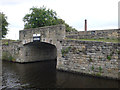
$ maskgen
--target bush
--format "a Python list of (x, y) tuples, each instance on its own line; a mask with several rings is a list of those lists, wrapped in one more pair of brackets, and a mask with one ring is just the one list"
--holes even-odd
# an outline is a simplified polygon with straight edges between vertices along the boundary
[(64, 57), (64, 54), (67, 54), (71, 48), (72, 47), (67, 47), (66, 49), (62, 49), (61, 52)]
[(92, 66), (91, 69), (94, 70), (94, 66)]
[(100, 73), (102, 71), (102, 67), (100, 65), (99, 69)]
[(92, 62), (93, 61), (91, 57), (90, 56), (89, 62)]
[(96, 76), (101, 76), (101, 73), (96, 73)]
[(2, 60), (13, 61), (15, 61), (15, 57), (14, 59), (13, 57), (10, 53), (6, 52), (3, 52), (2, 55)]
[(5, 45), (8, 45), (8, 42), (5, 42)]
[(111, 60), (111, 56), (107, 56), (107, 59), (110, 60)]

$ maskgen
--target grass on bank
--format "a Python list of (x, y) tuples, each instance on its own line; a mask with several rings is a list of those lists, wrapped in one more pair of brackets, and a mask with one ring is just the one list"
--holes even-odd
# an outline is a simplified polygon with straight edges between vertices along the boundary
[(11, 42), (15, 42), (19, 40), (15, 40), (7, 39), (2, 39), (2, 44), (8, 45), (10, 41)]
[(108, 38), (106, 39), (102, 38), (98, 39), (77, 39), (67, 38), (65, 39), (71, 40), (75, 40), (88, 41), (93, 41), (106, 42), (119, 43), (120, 40), (118, 39), (112, 39)]

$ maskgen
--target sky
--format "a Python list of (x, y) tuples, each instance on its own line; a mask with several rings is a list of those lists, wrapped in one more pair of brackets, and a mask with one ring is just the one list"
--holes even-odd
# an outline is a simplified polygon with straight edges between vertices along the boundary
[(11, 39), (15, 40), (19, 39), (19, 30), (23, 30), (24, 28), (24, 26), (23, 17), (31, 11), (28, 10), (34, 6), (38, 7), (38, 8), (43, 6), (43, 5), (47, 7), (48, 8), (52, 9), (55, 11), (56, 11), (58, 18), (65, 20), (65, 22), (74, 28), (75, 28), (79, 31), (83, 31), (84, 29), (84, 20), (87, 19), (88, 26), (88, 30), (94, 30), (111, 29), (117, 29), (118, 27), (118, 3), (120, 0), (0, 0), (0, 12), (2, 12), (7, 16), (7, 20), (9, 24), (8, 29), (9, 30), (7, 35), (6, 36), (7, 39)]

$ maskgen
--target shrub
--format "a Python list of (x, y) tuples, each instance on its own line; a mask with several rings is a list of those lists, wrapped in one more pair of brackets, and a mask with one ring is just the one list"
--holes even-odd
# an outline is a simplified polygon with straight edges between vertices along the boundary
[(96, 73), (96, 76), (101, 76), (101, 73)]
[(8, 45), (8, 42), (5, 42), (5, 45)]
[(66, 49), (62, 49), (61, 51), (62, 55), (67, 54), (71, 48), (72, 47), (67, 47)]
[(91, 69), (94, 70), (94, 66), (92, 66)]
[(2, 60), (13, 61), (15, 61), (15, 57), (14, 59), (13, 57), (10, 53), (6, 52), (3, 52), (2, 55)]
[(89, 61), (92, 62), (93, 61), (91, 57), (90, 57)]
[(102, 71), (102, 67), (100, 65), (99, 69), (100, 73)]
[(107, 59), (110, 60), (111, 60), (111, 56), (107, 56)]

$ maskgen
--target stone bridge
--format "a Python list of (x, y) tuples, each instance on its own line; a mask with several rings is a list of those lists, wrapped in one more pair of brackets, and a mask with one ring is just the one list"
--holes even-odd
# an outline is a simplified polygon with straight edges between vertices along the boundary
[(44, 61), (49, 60), (57, 60), (57, 63), (56, 68), (60, 70), (68, 71), (73, 72), (77, 72), (92, 75), (103, 77), (107, 77), (116, 79), (120, 79), (120, 73), (119, 75), (120, 69), (120, 61), (119, 63), (120, 55), (120, 43), (107, 42), (89, 41), (82, 41), (79, 39), (84, 38), (92, 38), (97, 39), (103, 38), (116, 40), (119, 36), (120, 32), (120, 29), (104, 30), (85, 31), (65, 33), (65, 26), (63, 25), (55, 25), (53, 26), (42, 27), (38, 28), (21, 30), (19, 33), (19, 39), (21, 39), (17, 42), (12, 42), (7, 45), (2, 45), (2, 55), (3, 59), (9, 60), (11, 61), (23, 63), (28, 62)]
[[(32, 62), (44, 60), (52, 60), (57, 59), (61, 57), (61, 49), (60, 40), (63, 40), (65, 37), (65, 26), (63, 25), (53, 25), (55, 26), (51, 26), (36, 28), (21, 30), (19, 33), (19, 38), (21, 42), (22, 47), (20, 48), (22, 49), (21, 51), (20, 58), (16, 61), (21, 62)], [(38, 38), (37, 36), (38, 34)]]

